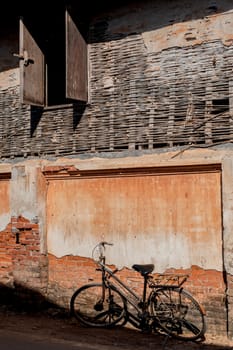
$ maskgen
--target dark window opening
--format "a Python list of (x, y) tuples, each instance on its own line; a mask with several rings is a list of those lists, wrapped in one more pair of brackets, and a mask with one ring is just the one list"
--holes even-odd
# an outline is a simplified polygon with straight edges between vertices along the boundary
[(58, 105), (80, 101), (87, 102), (87, 86), (88, 82), (87, 67), (87, 46), (85, 36), (80, 31), (78, 27), (77, 20), (73, 20), (68, 11), (61, 9), (48, 13), (43, 8), (44, 12), (37, 13), (36, 19), (26, 14), (21, 18), (20, 31), (20, 56), (26, 51), (31, 61), (30, 65), (26, 65), (21, 62), (20, 66), (22, 71), (21, 94), (21, 102), (29, 104), (43, 107)]
[(212, 114), (217, 114), (229, 111), (229, 98), (224, 98), (226, 99), (217, 99), (212, 101)]
[(46, 45), (44, 52), (45, 52), (46, 76), (47, 91), (46, 98), (47, 105), (54, 105), (63, 104), (70, 101), (65, 95), (65, 86), (66, 82), (65, 75), (66, 71), (65, 70), (65, 25), (64, 16), (60, 16), (52, 27), (47, 29), (47, 36), (45, 41)]

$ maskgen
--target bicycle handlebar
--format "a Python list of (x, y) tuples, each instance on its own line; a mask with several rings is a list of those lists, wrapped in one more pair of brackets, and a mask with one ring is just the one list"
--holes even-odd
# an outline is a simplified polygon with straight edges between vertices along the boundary
[[(106, 241), (102, 241), (100, 242), (93, 248), (92, 255), (93, 260), (100, 262), (104, 260), (105, 256), (104, 258), (103, 251), (105, 250), (105, 246), (107, 245), (111, 246), (114, 244)], [(97, 249), (98, 253), (98, 258), (97, 260), (94, 256), (94, 252), (95, 253)]]
[(103, 241), (98, 244), (101, 245), (104, 247), (106, 245), (113, 245), (113, 243), (105, 242), (107, 241)]

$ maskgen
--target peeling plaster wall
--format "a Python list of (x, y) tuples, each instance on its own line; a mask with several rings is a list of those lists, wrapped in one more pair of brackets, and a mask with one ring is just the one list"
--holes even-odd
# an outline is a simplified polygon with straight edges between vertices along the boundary
[(11, 220), (10, 205), (10, 183), (11, 171), (11, 167), (7, 165), (1, 165), (0, 168), (0, 204), (1, 202), (0, 209), (0, 231), (4, 229), (10, 221)]
[(30, 161), (23, 163), (14, 165), (12, 168), (12, 176), (10, 184), (10, 194), (11, 216), (16, 218), (19, 217), (23, 217), (30, 221), (35, 223), (39, 223), (41, 241), (40, 239), (41, 248), (41, 252), (46, 252), (46, 248), (47, 244), (46, 239), (46, 193), (46, 184), (45, 179), (41, 173), (41, 171), (38, 161)]
[[(225, 275), (230, 276), (230, 269), (225, 271), (223, 262), (225, 258), (221, 216), (222, 212), (221, 191), (224, 190), (226, 203), (230, 200), (231, 196), (228, 185), (231, 189), (232, 163), (228, 161), (233, 157), (233, 150), (230, 145), (227, 149), (187, 150), (183, 152), (176, 151), (139, 155), (133, 157), (129, 154), (118, 157), (111, 155), (86, 159), (77, 158), (69, 160), (65, 159), (43, 166), (43, 172), (48, 182), (48, 197), (47, 226), (49, 261), (49, 280), (48, 295), (55, 298), (54, 290), (59, 291), (59, 303), (67, 305), (70, 297), (69, 290), (73, 290), (92, 279), (96, 280), (100, 278), (91, 259), (92, 247), (100, 240), (104, 239), (114, 242), (114, 246), (107, 249), (107, 261), (121, 268), (120, 275), (126, 283), (134, 283), (135, 287), (141, 289), (140, 276), (134, 274), (130, 268), (133, 263), (155, 263), (155, 271), (165, 272), (170, 271), (188, 273), (190, 277), (185, 288), (191, 291), (207, 311), (208, 334), (227, 334), (227, 317), (229, 317), (229, 337), (231, 333), (231, 307), (227, 312), (225, 298), (231, 303), (232, 286), (228, 284), (228, 291), (225, 295), (226, 285)], [(148, 177), (139, 174), (138, 169), (131, 178), (114, 176), (110, 171), (118, 171), (121, 176), (126, 168), (132, 170), (142, 166), (144, 170), (159, 167), (172, 168), (180, 166), (188, 166), (194, 169), (199, 166), (209, 166), (217, 163), (227, 174), (221, 178), (221, 173), (202, 174), (198, 170), (190, 175), (185, 172), (184, 181), (176, 179), (183, 176), (181, 172), (157, 175), (161, 177), (158, 183), (163, 194), (158, 194), (158, 207), (150, 200), (156, 196), (152, 174)], [(166, 194), (171, 211), (175, 212), (174, 222), (179, 220), (175, 199), (182, 198), (183, 207), (181, 206), (183, 221), (180, 227), (176, 226), (178, 234), (173, 234), (172, 227), (168, 235), (163, 234), (170, 222), (169, 207), (164, 207), (162, 199), (166, 198)], [(201, 218), (206, 225), (204, 230), (199, 232), (200, 226), (191, 224), (193, 216)], [(223, 229), (231, 230), (232, 225), (231, 217), (224, 217)], [(151, 215), (156, 211), (160, 218), (158, 222), (160, 226), (152, 225)], [(195, 203), (188, 210), (186, 196)], [(113, 194), (113, 187), (110, 185), (116, 182), (117, 200)], [(216, 205), (217, 200), (217, 210), (211, 213), (210, 209)], [(118, 219), (112, 221), (112, 210)], [(140, 212), (134, 211), (138, 204), (141, 211), (141, 219)], [(190, 188), (197, 192), (190, 197)], [(175, 187), (170, 187), (169, 176)], [(149, 193), (145, 186), (148, 181)], [(91, 175), (91, 171), (96, 173), (96, 177)], [(135, 192), (135, 201), (131, 199)], [(86, 178), (81, 176), (87, 172)], [(182, 236), (183, 223), (185, 228)], [(162, 221), (164, 212), (164, 227)], [(119, 199), (123, 194), (124, 200)], [(90, 210), (89, 203), (93, 204)], [(216, 312), (219, 316), (216, 321)], [(135, 191), (131, 191), (134, 185)]]
[(109, 23), (108, 33), (113, 34), (120, 34), (124, 33), (126, 35), (138, 33), (142, 33), (145, 46), (149, 53), (155, 53), (173, 47), (183, 47), (197, 45), (215, 40), (221, 40), (224, 45), (232, 45), (233, 41), (232, 28), (232, 13), (233, 9), (229, 0), (221, 1), (217, 1), (213, 4), (207, 0), (197, 3), (185, 0), (180, 0), (175, 2), (166, 1), (156, 2), (147, 1), (141, 6), (132, 6), (129, 14), (127, 7), (118, 11)]
[[(233, 174), (232, 173), (232, 153), (230, 149), (208, 150), (186, 151), (181, 153), (177, 152), (165, 152), (161, 154), (145, 155), (140, 157), (104, 158), (92, 158), (89, 160), (72, 160), (72, 164), (78, 169), (82, 171), (86, 169), (92, 170), (105, 169), (114, 169), (127, 167), (132, 168), (139, 166), (145, 167), (187, 165), (191, 165), (218, 163), (222, 165), (222, 181), (213, 178), (213, 182), (210, 187), (210, 194), (220, 190), (218, 199), (219, 212), (213, 215), (218, 217), (218, 229), (219, 233), (217, 242), (218, 252), (213, 253), (213, 261), (208, 254), (205, 247), (203, 257), (207, 263), (202, 264), (204, 260), (199, 260), (191, 259), (191, 263), (201, 266), (207, 269), (212, 268), (220, 271), (225, 268), (227, 273), (232, 273), (231, 264), (232, 264), (231, 251), (233, 244), (231, 241), (232, 224), (231, 215), (231, 192)], [(85, 227), (85, 232), (89, 232), (88, 236), (83, 236), (82, 229), (82, 222), (78, 219), (85, 220), (89, 225), (92, 220), (88, 215), (96, 215), (96, 206), (93, 212), (88, 210), (85, 214), (85, 204), (81, 211), (82, 215), (79, 219), (78, 209), (81, 203), (85, 202), (85, 196), (80, 198), (79, 203), (78, 181), (86, 181), (87, 190), (90, 190), (89, 197), (92, 191), (99, 191), (99, 204), (102, 198), (105, 204), (109, 200), (108, 190), (106, 196), (102, 193), (104, 184), (107, 179), (90, 181), (90, 189), (87, 180), (73, 179), (66, 178), (68, 183), (66, 185), (63, 180), (59, 180), (59, 171), (58, 178), (49, 179), (49, 196), (52, 201), (48, 210), (49, 220), (48, 233), (49, 251), (59, 257), (69, 254), (82, 255), (81, 250), (85, 256), (91, 256), (90, 246), (94, 246), (95, 242), (107, 236), (111, 241), (115, 239), (113, 226), (106, 231), (106, 227), (104, 223), (108, 222), (109, 217), (102, 212), (100, 207), (95, 222), (96, 226)], [(124, 259), (127, 267), (136, 259), (127, 257), (127, 251), (125, 257), (122, 261), (120, 257), (122, 250), (119, 245), (122, 240), (117, 238), (116, 242), (117, 246), (116, 252), (120, 254), (116, 260), (115, 253), (109, 255), (113, 261), (122, 265)], [(144, 254), (139, 255), (141, 244), (137, 243), (137, 248), (130, 246), (130, 237), (128, 247), (131, 252), (129, 256), (135, 255), (135, 258), (146, 263)], [(63, 219), (64, 212), (63, 205), (65, 202), (69, 209), (65, 217), (70, 217), (66, 224)], [(213, 199), (206, 197), (206, 209)], [(216, 238), (213, 237), (211, 231), (208, 231), (209, 238), (216, 242)], [(181, 267), (182, 264), (172, 262), (173, 267)], [(205, 234), (199, 237), (199, 243), (205, 239)], [(223, 222), (221, 225), (221, 210), (223, 207)], [(158, 264), (161, 270), (169, 266), (160, 266), (161, 260)], [(222, 243), (224, 246), (223, 254), (224, 262), (222, 260)], [(123, 226), (127, 229), (127, 217)], [(165, 214), (168, 220), (168, 214), (165, 209)], [(180, 188), (180, 196), (184, 192)], [(153, 228), (153, 232), (157, 232), (157, 228)], [(208, 209), (205, 214), (208, 219)], [(198, 202), (199, 193), (197, 193), (197, 204)], [(197, 249), (193, 254), (199, 253)], [(129, 220), (132, 224), (132, 216)], [(211, 228), (208, 224), (207, 230)], [(209, 254), (214, 251), (210, 249)], [(62, 192), (66, 195), (63, 198)], [(204, 211), (205, 201), (204, 206), (201, 210)], [(184, 267), (189, 267), (185, 263)], [(89, 196), (86, 191), (85, 195)], [(164, 248), (166, 251), (166, 243)], [(153, 256), (152, 251), (150, 256)], [(183, 246), (184, 240), (181, 245)]]
[(226, 155), (223, 162), (222, 190), (222, 198), (223, 206), (222, 210), (223, 214), (223, 237), (224, 259), (224, 267), (229, 274), (233, 275), (233, 234), (232, 236), (233, 228), (233, 222), (232, 218), (233, 214), (233, 158)]
[[(92, 21), (89, 40), (90, 66), (90, 101), (85, 110), (68, 108), (33, 111), (19, 102), (19, 73), (15, 58), (1, 60), (0, 68), (1, 114), (0, 132), (1, 157), (9, 159), (12, 174), (9, 183), (3, 183), (1, 195), (9, 198), (0, 209), (0, 244), (1, 278), (12, 286), (17, 282), (27, 288), (43, 290), (44, 296), (66, 307), (73, 290), (87, 281), (89, 276), (96, 277), (95, 268), (90, 258), (93, 245), (103, 238), (117, 241), (114, 247), (116, 251), (108, 255), (108, 259), (118, 265), (128, 267), (120, 272), (127, 281), (131, 279), (129, 267), (134, 262), (155, 262), (157, 270), (176, 269), (186, 269), (192, 274), (188, 285), (208, 311), (209, 328), (223, 334), (227, 332), (227, 317), (229, 335), (233, 336), (233, 266), (232, 262), (233, 242), (232, 238), (233, 226), (232, 216), (233, 204), (232, 93), (232, 0), (198, 2), (179, 0), (175, 1), (146, 2), (130, 8), (124, 6), (118, 11), (103, 13)], [(121, 183), (107, 172), (140, 168), (206, 165), (219, 164), (222, 168), (222, 178), (217, 174), (211, 175), (207, 192), (203, 191), (199, 205), (196, 190), (201, 187), (201, 176), (186, 177), (186, 185), (174, 189), (172, 207), (167, 206), (164, 211), (166, 216), (162, 218), (163, 210), (158, 210), (163, 225), (156, 227), (156, 239), (153, 238), (154, 228), (159, 221), (147, 218), (149, 207), (156, 211), (156, 203), (148, 201), (146, 207), (128, 201), (127, 192), (131, 179), (119, 193), (125, 197), (125, 201), (116, 201), (109, 191), (112, 183), (116, 180), (115, 190)], [(159, 235), (169, 221), (167, 209), (174, 210), (176, 196), (187, 202), (183, 189), (188, 194), (187, 184), (191, 188), (196, 202), (192, 208), (179, 207), (190, 214), (195, 208), (195, 220), (207, 223), (204, 230), (194, 234), (193, 240), (186, 237), (179, 223), (176, 236), (173, 225), (161, 242)], [(153, 185), (152, 179), (138, 176), (129, 191), (131, 197), (140, 193), (145, 202), (150, 196), (149, 185)], [(208, 109), (216, 98), (224, 102), (229, 99), (227, 117), (212, 118), (211, 123), (206, 123), (212, 112)], [(17, 51), (15, 35), (12, 41), (4, 41), (0, 51), (4, 57), (10, 52)], [(73, 175), (79, 171), (100, 171), (102, 177), (81, 180)], [(121, 204), (130, 218), (120, 222), (110, 221), (115, 210), (121, 218)], [(215, 222), (209, 222), (208, 210), (212, 208), (210, 200), (216, 200), (218, 209), (211, 214)], [(216, 141), (223, 142), (222, 146), (203, 149), (194, 149), (198, 146), (213, 146), (213, 134)], [(186, 229), (190, 237), (196, 229), (186, 220)], [(172, 192), (173, 188), (159, 180), (159, 185)], [(87, 205), (94, 200), (89, 191), (97, 192), (93, 207)], [(151, 226), (144, 232), (140, 232), (147, 221)], [(140, 221), (137, 214), (141, 209), (145, 218)], [(71, 155), (71, 157), (58, 158), (59, 154)], [(19, 241), (14, 233), (14, 229), (19, 230)], [(54, 155), (54, 159), (48, 160), (48, 154)], [(29, 154), (34, 157), (33, 161), (26, 158)], [(133, 239), (135, 229), (139, 239)], [(0, 171), (4, 172), (4, 166), (1, 162)], [(196, 188), (191, 180), (198, 182)], [(198, 210), (202, 211), (200, 220)], [(24, 160), (16, 158), (24, 156)]]
[(23, 165), (17, 165), (12, 168), (11, 191), (11, 207), (12, 215), (16, 217), (18, 216), (22, 216), (31, 220), (37, 216), (38, 201), (37, 200), (37, 188), (36, 173), (36, 169), (34, 166), (30, 167)]
[[(120, 268), (125, 267), (131, 268), (134, 263), (154, 263), (157, 272), (162, 272), (171, 267), (176, 268), (190, 268), (193, 264), (205, 269), (222, 270), (222, 241), (220, 181), (221, 177), (220, 171), (193, 173), (184, 173), (158, 174), (155, 169), (155, 174), (141, 175), (133, 174), (126, 176), (116, 175), (82, 178), (50, 181), (48, 188), (47, 224), (48, 246), (49, 253), (59, 257), (67, 255), (91, 256), (92, 247), (99, 241), (104, 240), (114, 243), (114, 247), (107, 249), (108, 261), (116, 265)], [(206, 257), (207, 247), (211, 250)]]
[[(206, 233), (196, 232), (194, 236), (191, 225), (187, 231), (194, 241), (183, 240), (173, 242), (174, 235), (170, 232), (161, 248), (159, 236), (160, 232), (152, 227), (144, 233), (138, 231), (137, 236), (141, 239), (135, 239), (127, 227), (128, 223), (140, 228), (147, 221), (152, 223), (148, 210), (151, 198), (157, 194), (152, 191), (144, 193), (145, 184), (147, 189), (153, 185), (153, 176), (134, 174), (125, 189), (125, 194), (135, 195), (135, 203), (139, 200), (148, 201), (146, 206), (139, 204), (140, 210), (144, 210), (145, 220), (140, 222), (137, 216), (131, 217), (134, 211), (133, 206), (124, 208), (129, 218), (122, 216), (124, 220), (108, 225), (111, 220), (111, 210), (118, 209), (108, 185), (116, 181), (119, 195), (123, 194), (120, 180), (111, 173), (115, 171), (121, 174), (125, 168), (137, 173), (139, 168), (147, 169), (164, 167), (168, 169), (187, 166), (193, 168), (219, 164), (223, 169), (222, 185), (225, 205), (231, 208), (232, 167), (233, 151), (229, 145), (228, 149), (174, 151), (150, 154), (141, 153), (133, 157), (128, 153), (117, 157), (113, 154), (83, 158), (62, 158), (55, 160), (27, 160), (11, 165), (12, 174), (11, 187), (12, 223), (1, 234), (0, 246), (3, 246), (5, 239), (10, 236), (10, 252), (19, 252), (11, 256), (10, 273), (6, 276), (6, 267), (4, 277), (10, 284), (16, 282), (12, 277), (12, 271), (17, 278), (18, 283), (41, 290), (48, 299), (56, 302), (60, 305), (68, 307), (72, 291), (83, 283), (87, 283), (89, 277), (98, 279), (93, 263), (90, 258), (92, 248), (100, 239), (115, 240), (115, 228), (119, 231), (114, 247), (109, 249), (108, 261), (128, 267), (133, 263), (153, 262), (157, 265), (155, 271), (171, 270), (189, 273), (191, 277), (186, 286), (208, 310), (208, 318), (209, 332), (213, 332), (217, 329), (223, 335), (226, 331), (226, 313), (223, 302), (226, 288), (223, 277), (223, 257), (221, 223), (221, 203), (218, 203), (218, 211), (212, 216), (208, 216), (213, 200), (221, 201), (219, 172), (207, 173), (208, 180), (197, 170), (190, 178), (188, 173), (173, 175), (172, 171), (161, 175), (159, 182), (162, 191), (159, 200), (164, 199), (164, 193), (174, 190), (174, 187), (163, 189), (168, 183), (166, 179), (173, 176), (184, 176), (185, 182), (173, 180), (175, 185), (179, 183), (181, 187), (175, 189), (170, 209), (174, 209), (174, 199), (178, 197), (183, 198), (182, 202), (188, 204), (185, 195), (189, 194), (188, 189), (203, 188), (204, 192), (196, 193), (196, 215), (201, 208), (204, 220), (208, 225)], [(140, 289), (140, 276), (133, 277), (131, 269), (125, 267), (120, 273), (129, 284), (132, 278)], [(232, 227), (231, 216), (225, 216), (223, 220), (224, 224), (223, 233), (229, 234)], [(98, 200), (91, 211), (87, 210), (93, 191), (98, 194)], [(17, 244), (11, 230), (15, 226), (20, 232)], [(146, 239), (153, 236), (155, 231), (158, 241), (152, 241)], [(165, 208), (164, 220), (169, 224), (169, 216)], [(137, 191), (131, 191), (137, 182), (140, 178)], [(226, 274), (231, 271), (229, 267), (230, 256), (229, 254)], [(220, 316), (218, 323), (214, 320), (217, 311)], [(103, 212), (112, 201), (109, 213)], [(181, 206), (182, 210), (190, 215), (190, 210)], [(232, 243), (228, 240), (228, 252), (230, 252)], [(231, 289), (229, 284), (227, 297), (230, 298)], [(159, 201), (158, 213), (163, 213)], [(32, 223), (37, 215), (38, 224)], [(104, 236), (101, 235), (101, 228), (104, 228)], [(90, 176), (91, 172), (96, 172), (96, 176)], [(82, 174), (86, 174), (86, 178), (81, 180)], [(201, 203), (197, 201), (200, 193)], [(90, 214), (96, 215), (94, 221)], [(189, 218), (183, 218), (190, 224)], [(207, 221), (214, 217), (214, 222)], [(209, 183), (208, 192), (205, 186)], [(167, 251), (168, 244), (172, 249)], [(201, 254), (206, 260), (200, 259)], [(156, 242), (156, 249), (152, 246)], [(168, 203), (171, 197), (167, 196)], [(156, 209), (153, 203), (152, 210)], [(126, 238), (123, 234), (127, 231)], [(86, 190), (80, 192), (80, 188)], [(133, 187), (129, 187), (130, 182)], [(207, 292), (211, 288), (211, 293)], [(141, 196), (136, 195), (140, 192)]]
[(10, 212), (10, 197), (9, 195), (10, 183), (9, 179), (5, 179), (7, 180), (0, 180), (0, 195), (1, 201), (0, 199), (1, 204), (0, 209), (0, 231), (4, 229), (9, 222), (11, 217)]

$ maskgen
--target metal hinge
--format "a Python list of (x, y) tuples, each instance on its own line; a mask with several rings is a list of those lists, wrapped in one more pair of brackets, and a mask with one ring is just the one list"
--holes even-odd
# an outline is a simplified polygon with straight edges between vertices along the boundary
[(26, 49), (25, 51), (24, 49), (23, 54), (12, 53), (14, 54), (12, 55), (19, 58), (19, 60), (23, 60), (24, 62), (23, 61), (24, 66), (28, 66), (30, 63), (34, 63), (34, 61), (30, 58), (28, 57), (28, 53)]

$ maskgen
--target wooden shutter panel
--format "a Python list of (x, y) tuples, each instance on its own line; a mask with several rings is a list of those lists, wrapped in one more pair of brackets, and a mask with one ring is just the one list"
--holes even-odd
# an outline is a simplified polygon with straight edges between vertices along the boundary
[[(20, 52), (20, 82), (21, 90), (20, 92), (21, 102), (25, 104), (29, 104), (39, 106), (44, 106), (45, 96), (45, 71), (44, 56), (42, 52), (23, 22), (23, 19), (20, 19), (20, 46), (19, 44)], [(27, 56), (29, 60), (28, 63), (25, 60)], [(24, 61), (22, 58), (24, 56)]]
[(69, 98), (82, 101), (87, 102), (88, 96), (88, 77), (87, 54), (87, 45), (83, 37), (79, 31), (76, 25), (67, 10), (66, 13), (66, 97)]

